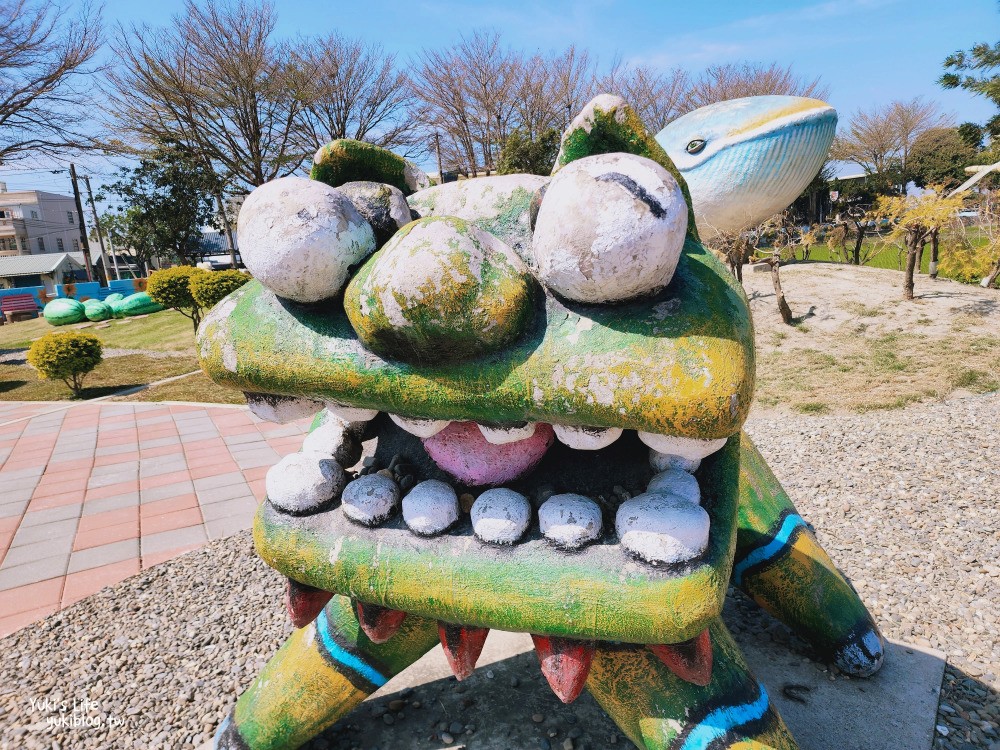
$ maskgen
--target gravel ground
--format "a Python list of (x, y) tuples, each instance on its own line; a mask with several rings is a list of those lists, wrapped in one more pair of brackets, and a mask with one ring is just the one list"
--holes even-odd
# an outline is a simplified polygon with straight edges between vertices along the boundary
[[(818, 417), (754, 414), (747, 428), (832, 556), (854, 582), (888, 636), (934, 647), (946, 653), (949, 662), (942, 691), (935, 748), (1000, 750), (1000, 646), (997, 605), (1000, 600), (1000, 489), (1000, 393), (867, 415)], [(250, 535), (245, 532), (156, 567), (0, 641), (0, 748), (196, 748), (207, 740), (229, 706), (290, 631), (281, 606), (282, 580), (253, 555)], [(573, 708), (557, 708), (552, 700), (542, 726), (551, 727), (534, 745), (562, 747), (566, 737), (575, 750), (608, 746), (614, 729), (574, 724)], [(728, 601), (726, 617), (738, 638), (771, 638), (805, 654), (805, 647), (739, 595)], [(438, 711), (408, 709), (389, 717), (410, 727), (419, 748), (441, 747)], [(310, 744), (310, 748), (369, 748), (359, 713), (339, 725), (340, 739), (330, 735)], [(92, 701), (77, 716), (90, 716), (97, 726), (51, 729), (46, 722), (65, 700), (71, 716), (73, 699)], [(367, 709), (373, 716), (393, 711), (390, 701)], [(566, 727), (558, 727), (550, 710), (564, 712)], [(444, 694), (434, 702), (447, 714)]]

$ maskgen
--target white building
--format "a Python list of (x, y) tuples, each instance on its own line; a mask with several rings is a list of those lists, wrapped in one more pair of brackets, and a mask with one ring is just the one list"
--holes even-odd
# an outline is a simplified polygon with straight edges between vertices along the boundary
[(73, 198), (43, 191), (31, 190), (7, 191), (5, 183), (0, 182), (0, 257), (30, 254), (80, 252), (79, 229), (79, 218)]

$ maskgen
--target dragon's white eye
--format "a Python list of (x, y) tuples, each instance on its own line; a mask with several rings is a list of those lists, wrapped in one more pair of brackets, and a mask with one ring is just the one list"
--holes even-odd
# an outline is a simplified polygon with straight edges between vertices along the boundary
[(678, 262), (686, 234), (688, 209), (680, 186), (668, 171), (650, 159), (623, 153), (613, 153), (588, 157), (574, 161), (559, 171), (550, 182), (538, 213), (533, 239), (533, 250), (539, 279), (557, 294), (570, 300), (587, 303), (618, 302), (654, 293), (669, 283)]
[(351, 267), (357, 265), (375, 249), (375, 239), (372, 227), (361, 215), (344, 193), (321, 182), (297, 177), (285, 177), (267, 183), (255, 189), (246, 199), (241, 209), (238, 222), (241, 257), (251, 274), (280, 297), (304, 303), (316, 302), (336, 295), (344, 286)]

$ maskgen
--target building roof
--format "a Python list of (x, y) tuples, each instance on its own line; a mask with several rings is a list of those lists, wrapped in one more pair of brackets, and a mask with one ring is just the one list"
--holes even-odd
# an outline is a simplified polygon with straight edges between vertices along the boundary
[(73, 259), (70, 253), (45, 253), (47, 254), (21, 255), (0, 257), (0, 277), (11, 277), (48, 274), (53, 272), (62, 265), (67, 264), (74, 268), (83, 268), (82, 264)]

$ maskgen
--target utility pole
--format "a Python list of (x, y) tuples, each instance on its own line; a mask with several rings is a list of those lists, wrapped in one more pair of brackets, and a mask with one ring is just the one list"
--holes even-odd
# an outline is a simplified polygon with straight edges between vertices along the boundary
[(104, 276), (107, 280), (108, 270), (107, 255), (105, 249), (103, 237), (103, 233), (92, 191), (89, 176), (83, 176), (85, 182), (89, 200), (93, 213), (96, 230), (97, 231), (99, 244), (104, 271)]
[(75, 164), (71, 163), (69, 168), (76, 206), (79, 219), (79, 225), (82, 251), (84, 256), (84, 264), (88, 282), (93, 280), (91, 268), (91, 257), (79, 187), (75, 168)]

